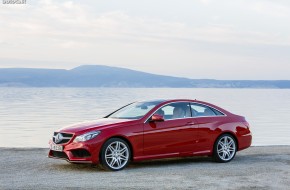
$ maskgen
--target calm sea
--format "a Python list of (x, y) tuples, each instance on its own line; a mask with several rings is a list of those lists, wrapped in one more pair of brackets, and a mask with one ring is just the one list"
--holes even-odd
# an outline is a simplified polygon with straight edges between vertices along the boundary
[(245, 116), (251, 125), (251, 129), (253, 133), (253, 145), (290, 145), (290, 90), (270, 89), (189, 89), (163, 88), (159, 89), (153, 88), (0, 88), (0, 147), (48, 147), (48, 141), (54, 130), (73, 123), (100, 118), (120, 107), (135, 100), (141, 100), (165, 98), (187, 98), (207, 101), (220, 106), (234, 113)]

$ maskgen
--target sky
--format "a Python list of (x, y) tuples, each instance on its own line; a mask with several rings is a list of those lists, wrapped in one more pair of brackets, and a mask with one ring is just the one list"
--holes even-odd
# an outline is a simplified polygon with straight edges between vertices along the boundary
[(197, 79), (276, 80), (290, 80), (290, 0), (284, 0), (145, 0), (93, 0), (70, 1), (62, 0), (27, 0), (25, 5), (12, 5), (0, 4), (0, 68), (50, 68), (71, 69), (80, 65), (89, 64), (115, 66), (153, 73)]

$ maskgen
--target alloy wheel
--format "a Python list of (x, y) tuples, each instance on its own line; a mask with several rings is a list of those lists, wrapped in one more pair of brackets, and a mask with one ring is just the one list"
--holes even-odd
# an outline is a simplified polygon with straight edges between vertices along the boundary
[(214, 154), (213, 156), (215, 161), (225, 163), (223, 162), (228, 162), (232, 160), (235, 157), (237, 149), (237, 145), (236, 141), (232, 135), (228, 134), (223, 134), (217, 139), (215, 144), (214, 147)]
[(223, 161), (227, 161), (231, 160), (234, 156), (236, 151), (236, 147), (235, 142), (233, 138), (229, 136), (224, 136), (218, 141), (217, 150), (218, 155)]
[(126, 166), (126, 165), (128, 162), (130, 157), (130, 153), (128, 147), (124, 142), (117, 140), (112, 142), (106, 147), (105, 152), (104, 158), (107, 166), (112, 170), (119, 170)]

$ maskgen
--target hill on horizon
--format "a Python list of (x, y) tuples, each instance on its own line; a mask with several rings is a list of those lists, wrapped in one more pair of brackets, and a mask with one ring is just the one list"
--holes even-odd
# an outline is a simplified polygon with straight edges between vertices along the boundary
[(0, 87), (126, 87), (135, 88), (150, 87), (155, 88), (159, 87), (182, 88), (290, 88), (290, 80), (225, 80), (203, 79), (193, 79), (160, 75), (154, 74), (123, 68), (100, 65), (83, 65), (69, 70), (61, 69), (49, 69), (27, 68), (4, 68), (0, 69)]

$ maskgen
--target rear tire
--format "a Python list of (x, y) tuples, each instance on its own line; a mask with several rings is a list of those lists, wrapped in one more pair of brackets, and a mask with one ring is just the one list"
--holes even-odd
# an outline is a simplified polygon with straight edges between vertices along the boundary
[(223, 134), (217, 139), (214, 145), (214, 153), (213, 157), (216, 162), (225, 163), (230, 161), (235, 157), (237, 150), (237, 143), (235, 139), (232, 135), (228, 134)]
[(127, 166), (129, 164), (131, 156), (131, 151), (129, 146), (127, 142), (122, 139), (118, 138), (112, 138), (107, 141), (104, 144), (101, 150), (100, 158), (100, 162), (103, 169), (113, 171), (117, 171), (121, 170)]

